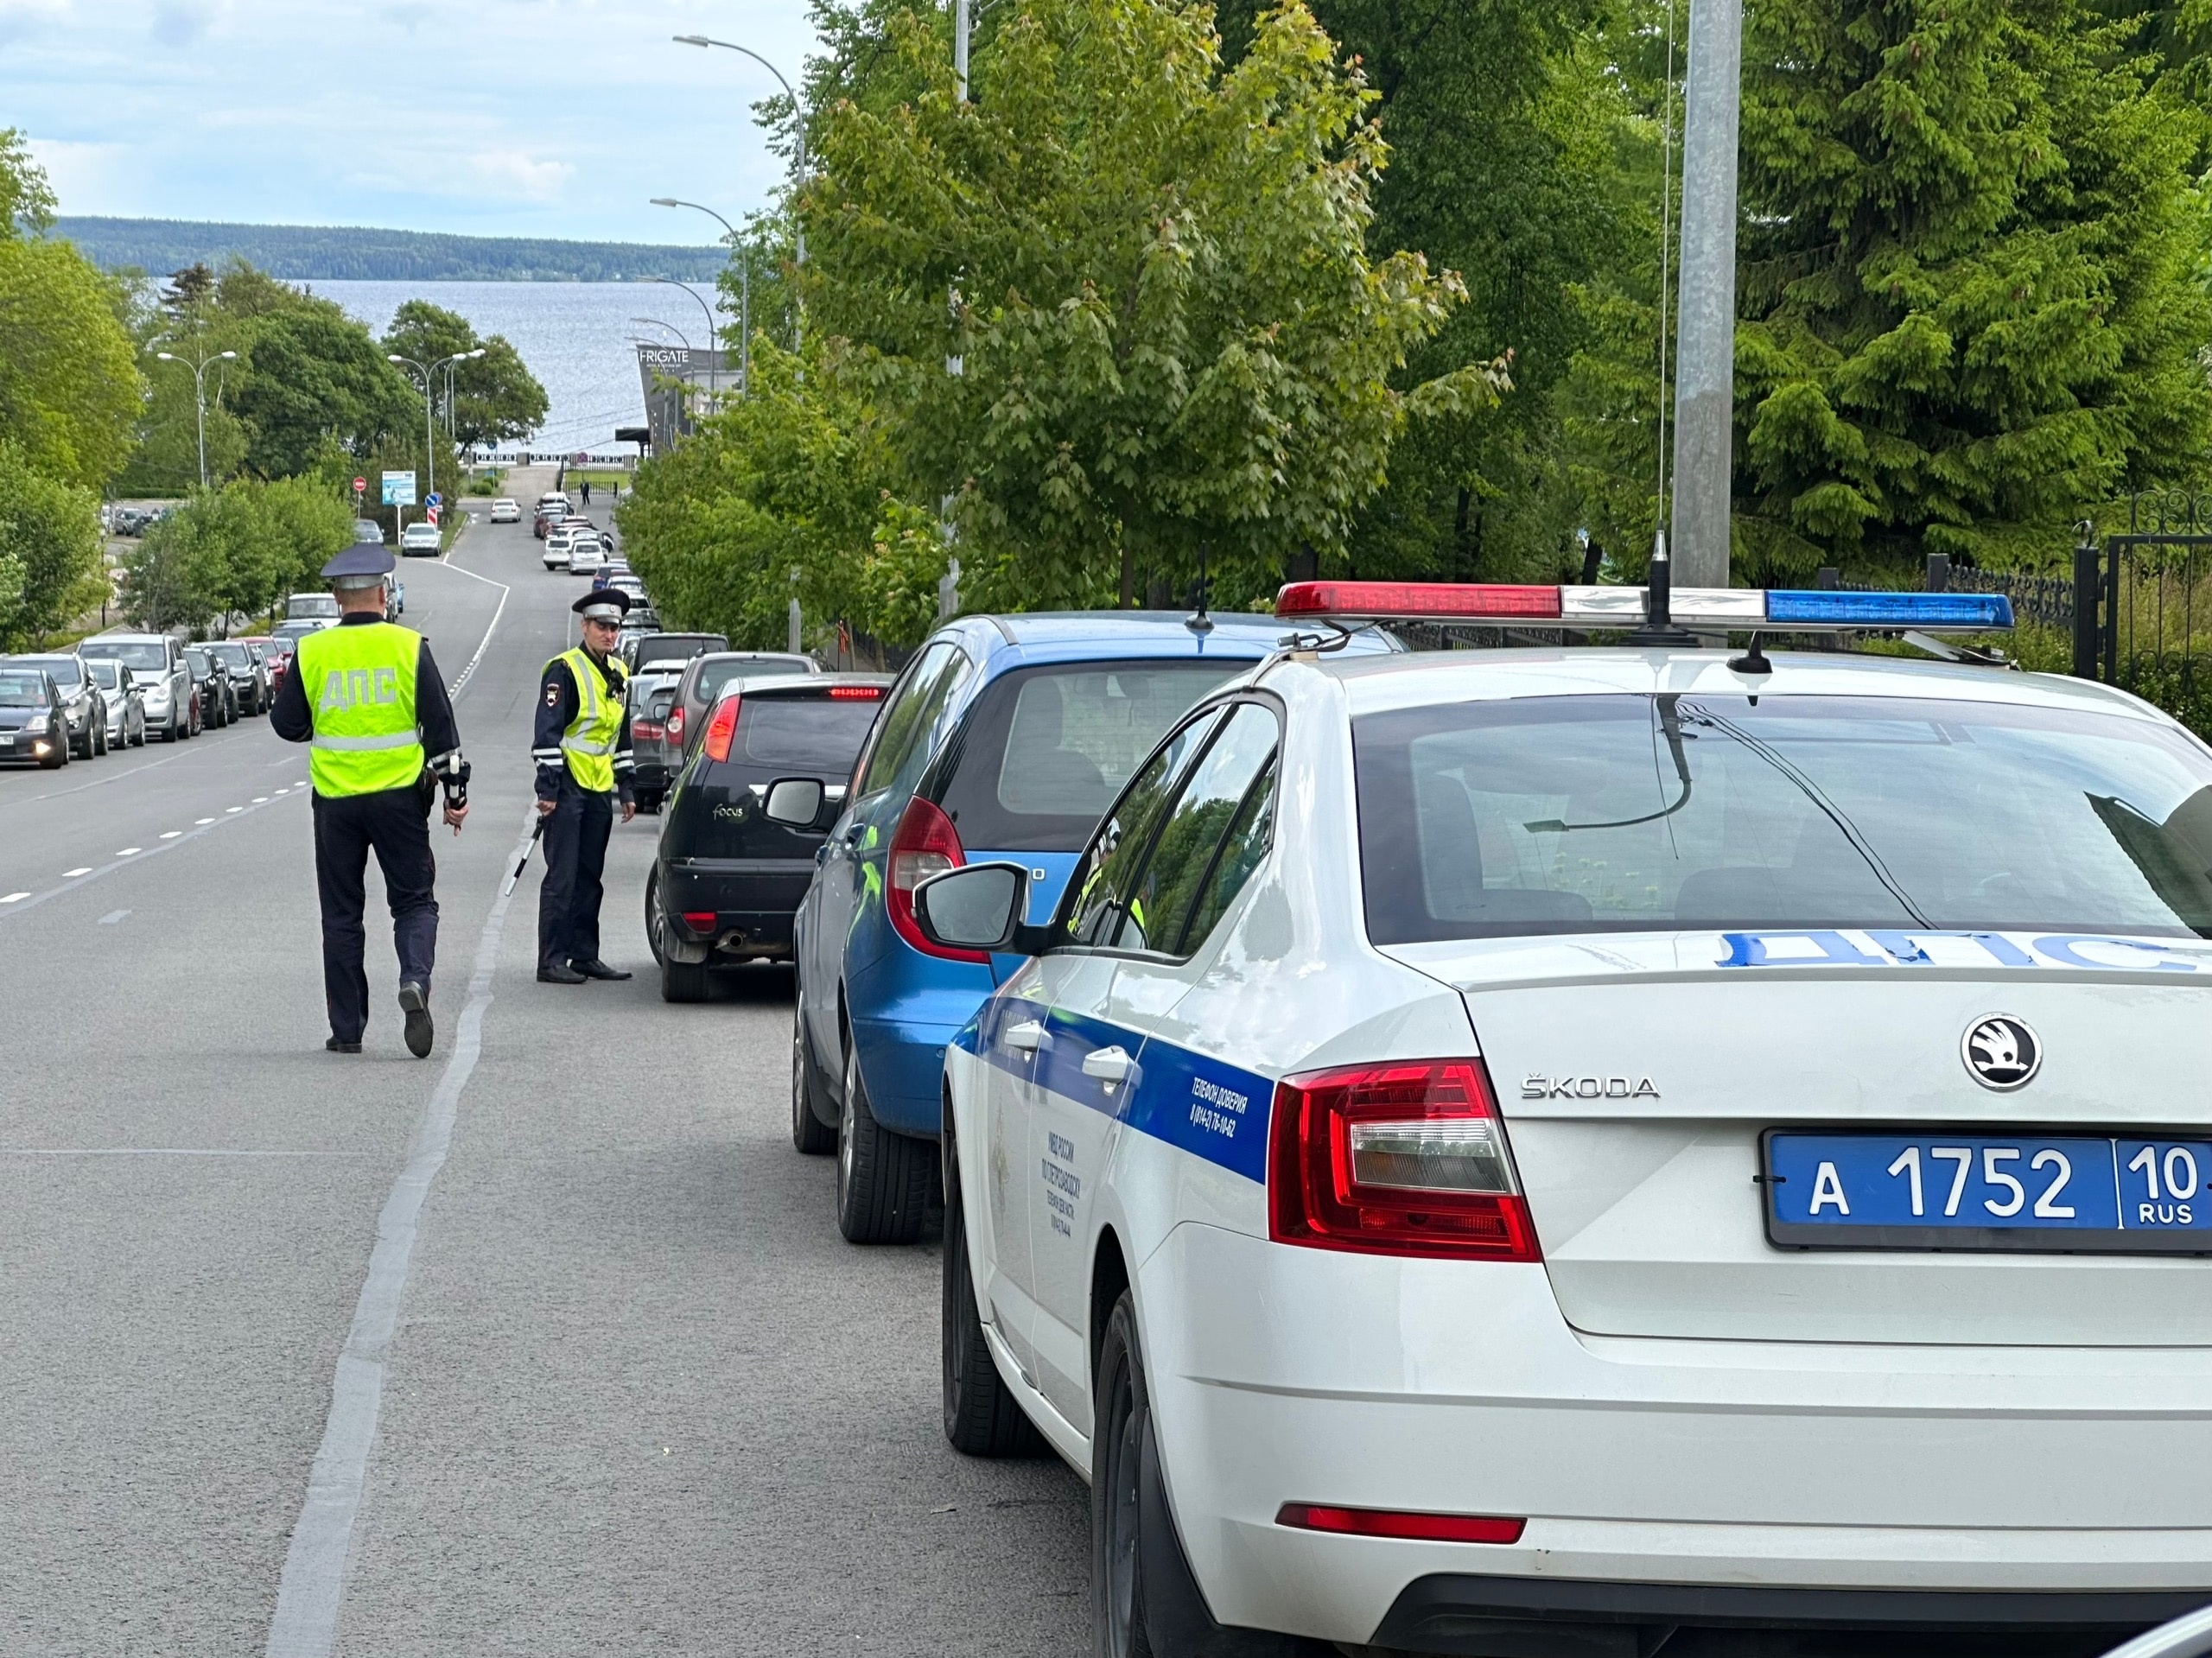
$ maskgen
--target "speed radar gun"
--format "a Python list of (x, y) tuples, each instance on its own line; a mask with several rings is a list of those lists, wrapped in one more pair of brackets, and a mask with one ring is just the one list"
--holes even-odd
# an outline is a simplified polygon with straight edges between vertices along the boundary
[(529, 861), (531, 851), (536, 848), (543, 835), (548, 816), (540, 816), (518, 862), (502, 886), (501, 898), (511, 896), (517, 886)]

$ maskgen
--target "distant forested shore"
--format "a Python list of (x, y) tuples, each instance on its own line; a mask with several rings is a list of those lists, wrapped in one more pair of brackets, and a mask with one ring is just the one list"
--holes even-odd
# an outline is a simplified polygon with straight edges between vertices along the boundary
[(378, 228), (273, 226), (88, 216), (58, 216), (49, 234), (69, 240), (98, 265), (111, 270), (135, 267), (158, 276), (201, 263), (217, 268), (234, 256), (276, 277), (290, 280), (612, 281), (663, 276), (685, 281), (713, 281), (728, 262), (724, 248), (473, 236)]

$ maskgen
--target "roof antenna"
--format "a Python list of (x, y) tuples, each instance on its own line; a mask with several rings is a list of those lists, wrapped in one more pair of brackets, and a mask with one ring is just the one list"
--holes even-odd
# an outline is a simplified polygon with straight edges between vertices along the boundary
[(1193, 613), (1186, 619), (1184, 625), (1191, 632), (1202, 637), (1214, 630), (1215, 625), (1206, 612), (1210, 582), (1206, 571), (1208, 543), (1201, 541), (1198, 549), (1198, 576), (1193, 590)]
[(1726, 665), (1732, 672), (1751, 675), (1770, 675), (1773, 671), (1771, 662), (1762, 651), (1762, 635), (1755, 630), (1751, 634), (1748, 648), (1744, 654), (1730, 660)]
[(1694, 635), (1674, 624), (1671, 615), (1671, 571), (1663, 528), (1656, 530), (1647, 581), (1646, 619), (1643, 625), (1627, 635), (1626, 642), (1634, 646), (1694, 647), (1700, 643)]

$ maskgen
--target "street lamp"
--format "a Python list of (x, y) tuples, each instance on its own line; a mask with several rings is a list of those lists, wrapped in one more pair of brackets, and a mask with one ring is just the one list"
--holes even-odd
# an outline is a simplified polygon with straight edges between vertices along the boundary
[(705, 213), (723, 226), (728, 243), (741, 266), (741, 388), (743, 394), (749, 397), (749, 255), (741, 247), (738, 232), (725, 217), (699, 203), (672, 198), (652, 198), (650, 204), (671, 208), (688, 207)]
[[(753, 50), (735, 43), (697, 35), (673, 35), (674, 42), (705, 48), (716, 48), (738, 52), (760, 64), (773, 74), (792, 101), (796, 127), (794, 168), (799, 182), (803, 183), (806, 171), (806, 123), (804, 107), (790, 81), (774, 64)], [(807, 261), (803, 220), (795, 208), (792, 215), (796, 264), (803, 268)], [(798, 348), (803, 325), (798, 304), (794, 304), (794, 350)]]
[(449, 436), (456, 435), (456, 399), (454, 377), (459, 361), (480, 359), (486, 354), (486, 347), (479, 347), (464, 353), (459, 353), (445, 360), (447, 427)]
[(453, 363), (483, 354), (482, 348), (474, 351), (458, 353), (439, 359), (433, 365), (426, 365), (400, 354), (387, 353), (387, 361), (410, 368), (422, 376), (425, 393), (426, 495), (435, 492), (434, 416), (435, 375)]
[(200, 486), (204, 492), (209, 484), (205, 442), (205, 414), (204, 370), (212, 362), (236, 359), (238, 353), (233, 350), (226, 350), (211, 356), (203, 355), (197, 359), (186, 359), (167, 352), (160, 352), (156, 354), (160, 360), (185, 363), (194, 373)]
[(627, 320), (632, 323), (659, 327), (666, 330), (676, 336), (687, 351), (690, 349), (688, 338), (673, 325), (661, 320), (645, 317), (633, 316)]
[[(667, 277), (654, 276), (646, 279), (652, 282), (677, 287), (691, 296), (701, 306), (708, 324), (709, 350), (719, 351), (718, 331), (712, 309), (704, 298), (688, 284)], [(715, 370), (711, 365), (708, 366), (709, 401), (716, 399), (718, 390), (715, 378)]]

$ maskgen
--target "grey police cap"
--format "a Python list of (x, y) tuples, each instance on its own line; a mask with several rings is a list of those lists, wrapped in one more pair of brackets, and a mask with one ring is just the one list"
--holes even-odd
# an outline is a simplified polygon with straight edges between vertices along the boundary
[(372, 584), (394, 569), (396, 562), (391, 552), (380, 543), (357, 543), (331, 559), (321, 569), (323, 580), (340, 586), (355, 587)]

